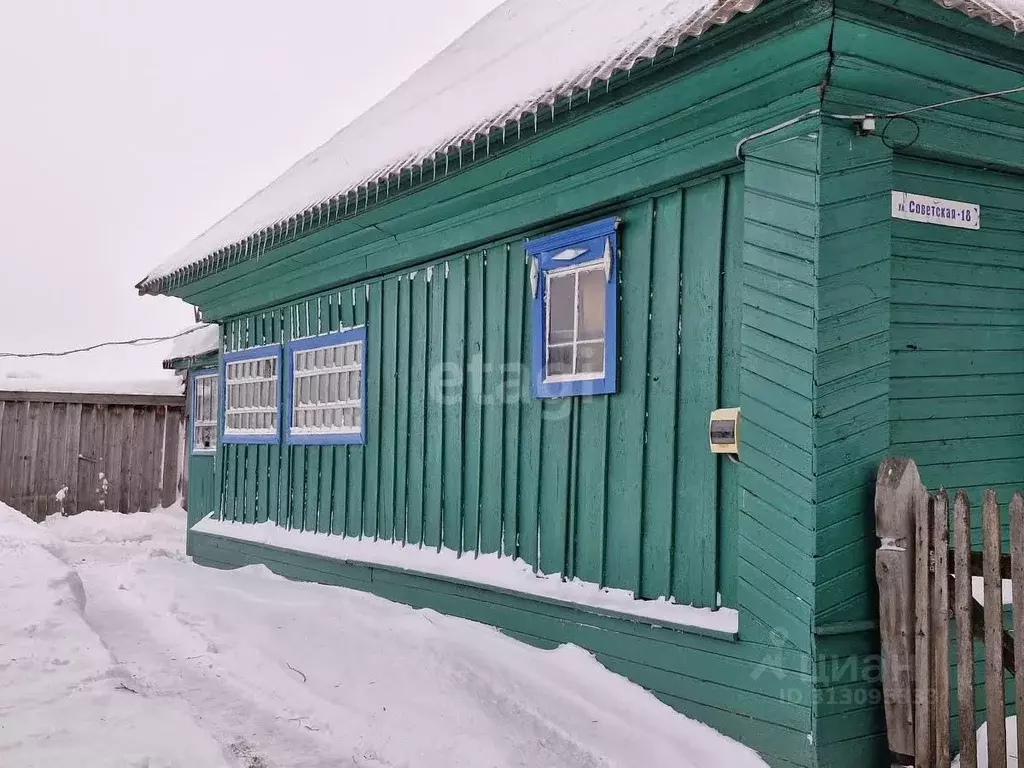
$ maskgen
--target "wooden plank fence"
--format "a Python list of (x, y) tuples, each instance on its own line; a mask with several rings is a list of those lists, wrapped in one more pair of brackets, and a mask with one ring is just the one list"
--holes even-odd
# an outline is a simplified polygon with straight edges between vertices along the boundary
[[(984, 648), (984, 711), (988, 765), (994, 768), (1007, 766), (1005, 673), (1016, 678), (1016, 660), (1024, 655), (1024, 588), (1013, 590), (1012, 632), (1005, 630), (1003, 580), (1024, 581), (1024, 497), (1018, 491), (1009, 502), (1010, 552), (1003, 553), (1000, 503), (994, 491), (986, 491), (981, 509), (982, 550), (972, 550), (970, 500), (963, 490), (957, 491), (951, 503), (945, 488), (930, 494), (923, 486), (916, 466), (911, 459), (889, 458), (880, 465), (875, 494), (876, 530), (879, 542), (876, 559), (883, 666), (883, 684), (888, 741), (893, 762), (923, 768), (948, 768), (952, 756), (951, 711), (958, 714), (960, 768), (979, 768), (975, 698), (976, 641)], [(951, 619), (955, 629), (956, 686), (951, 690), (949, 648)], [(1015, 713), (1024, 711), (1024, 685), (1016, 685)], [(983, 581), (983, 601), (976, 600), (973, 586), (977, 576)], [(1017, 744), (1024, 744), (1024, 718), (1017, 719)]]
[(0, 500), (37, 521), (56, 513), (71, 515), (90, 509), (108, 509), (126, 513), (149, 510), (157, 506), (168, 506), (177, 500), (184, 465), (185, 397), (0, 391)]

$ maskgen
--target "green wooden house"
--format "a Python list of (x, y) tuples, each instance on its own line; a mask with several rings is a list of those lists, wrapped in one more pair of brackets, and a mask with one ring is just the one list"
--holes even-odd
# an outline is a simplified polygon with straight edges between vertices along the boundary
[[(684, 713), (750, 745), (775, 766), (884, 765), (886, 749), (879, 679), (872, 498), (875, 467), (889, 453), (912, 455), (929, 484), (1003, 488), (1024, 481), (1024, 46), (1021, 0), (725, 0), (697, 5), (686, 0), (508, 0), (376, 106), (145, 278), (139, 291), (182, 297), (221, 329), (219, 354), (194, 363), (189, 550), (197, 562), (225, 568), (260, 562), (289, 577), (337, 584), (496, 625), (531, 644), (575, 643)], [(738, 455), (711, 452), (709, 414), (729, 406), (741, 409)]]

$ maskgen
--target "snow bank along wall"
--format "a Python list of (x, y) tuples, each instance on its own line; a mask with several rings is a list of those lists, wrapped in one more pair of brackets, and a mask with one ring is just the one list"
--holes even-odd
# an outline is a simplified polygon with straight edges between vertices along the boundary
[[(886, 765), (878, 670), (871, 499), (875, 466), (891, 450), (915, 456), (928, 482), (997, 487), (1022, 481), (1020, 336), (1001, 328), (1020, 306), (1005, 247), (1021, 237), (1024, 107), (1005, 98), (919, 113), (909, 135), (857, 138), (847, 123), (816, 115), (736, 149), (739, 140), (806, 112), (890, 111), (1020, 83), (1021, 43), (1004, 29), (922, 1), (809, 3), (774, 1), (705, 35), (586, 105), (544, 115), (518, 146), (376, 205), (261, 255), (260, 259), (167, 286), (221, 324), (224, 354), (365, 325), (365, 445), (228, 444), (198, 459), (209, 481), (192, 485), (191, 515), (210, 513), (244, 524), (270, 520), (315, 536), (358, 536), (520, 558), (539, 570), (707, 608), (736, 611), (738, 627), (712, 629), (647, 619), (363, 560), (343, 560), (205, 532), (190, 533), (190, 550), (198, 561), (227, 568), (260, 561), (289, 576), (349, 586), (497, 625), (538, 645), (575, 642), (678, 709), (752, 745), (778, 767)], [(529, 385), (533, 295), (524, 240), (608, 217), (620, 218), (617, 289), (619, 387), (614, 395), (538, 400)], [(911, 192), (981, 205), (982, 230), (959, 230), (891, 218), (891, 192)], [(718, 405), (743, 407), (740, 464), (713, 459), (707, 451), (707, 412)], [(509, 387), (509, 371), (527, 379)], [(964, 374), (976, 362), (986, 374)]]

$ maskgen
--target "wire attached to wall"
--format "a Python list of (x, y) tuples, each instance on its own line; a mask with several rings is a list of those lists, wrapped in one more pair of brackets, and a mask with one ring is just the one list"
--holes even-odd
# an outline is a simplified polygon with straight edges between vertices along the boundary
[[(881, 120), (886, 121), (879, 137), (889, 149), (904, 149), (915, 143), (920, 135), (920, 125), (909, 116), (927, 111), (964, 103), (1010, 95), (1024, 92), (1024, 85), (1017, 87), (959, 98), (891, 113), (837, 114), (823, 112), (819, 109), (814, 109), (778, 124), (745, 137), (736, 144), (735, 157), (742, 161), (744, 157), (743, 150), (746, 144), (753, 140), (776, 133), (813, 117), (823, 117), (844, 121), (853, 121), (859, 135), (868, 135), (874, 132), (876, 121)], [(908, 142), (894, 143), (888, 136), (888, 130), (895, 121), (909, 122), (915, 129), (914, 137)]]
[(156, 337), (142, 337), (128, 340), (103, 342), (84, 347), (74, 349), (52, 352), (19, 353), (9, 352), (0, 352), (0, 359), (10, 359), (59, 358), (109, 347), (130, 346), (145, 346), (177, 339), (195, 332), (196, 328), (190, 328), (172, 335)]

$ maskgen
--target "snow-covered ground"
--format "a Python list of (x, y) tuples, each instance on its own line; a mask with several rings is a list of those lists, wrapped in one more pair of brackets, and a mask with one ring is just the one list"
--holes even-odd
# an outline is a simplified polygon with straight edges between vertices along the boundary
[(355, 591), (286, 581), (257, 566), (227, 573), (195, 566), (183, 554), (184, 518), (180, 510), (130, 516), (94, 512), (38, 526), (0, 504), (0, 764), (6, 768), (123, 768), (235, 768), (434, 766), (645, 766), (753, 768), (765, 765), (752, 752), (706, 727), (682, 717), (641, 689), (602, 668), (591, 656), (574, 646), (546, 652), (519, 643), (486, 626), (407, 607)]

